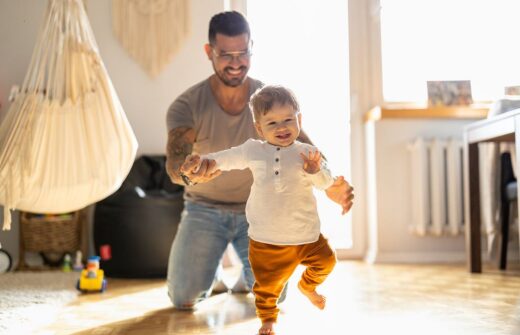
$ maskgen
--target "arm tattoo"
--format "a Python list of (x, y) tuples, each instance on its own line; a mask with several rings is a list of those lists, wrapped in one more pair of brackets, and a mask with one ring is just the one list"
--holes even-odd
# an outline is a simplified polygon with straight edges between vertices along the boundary
[(186, 157), (192, 152), (194, 140), (194, 132), (192, 128), (180, 127), (171, 130), (168, 134), (168, 140), (166, 153), (167, 159), (166, 166), (167, 172), (173, 182), (178, 184), (185, 185), (179, 175), (180, 169)]

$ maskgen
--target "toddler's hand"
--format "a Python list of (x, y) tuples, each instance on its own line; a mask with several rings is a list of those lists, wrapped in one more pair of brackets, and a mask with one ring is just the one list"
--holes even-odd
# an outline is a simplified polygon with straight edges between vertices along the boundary
[(185, 159), (185, 160), (180, 169), (181, 172), (185, 174), (190, 174), (197, 173), (200, 168), (202, 162), (200, 156), (195, 154), (196, 155), (188, 155)]
[(313, 152), (311, 151), (310, 150), (307, 157), (304, 153), (299, 153), (302, 158), (304, 162), (303, 167), (304, 171), (310, 174), (314, 174), (318, 173), (321, 169), (321, 153), (317, 150)]
[(213, 179), (221, 174), (221, 170), (216, 169), (216, 161), (212, 159), (203, 159), (198, 155), (188, 155), (185, 160), (180, 169), (180, 172), (186, 175), (194, 184), (207, 182)]

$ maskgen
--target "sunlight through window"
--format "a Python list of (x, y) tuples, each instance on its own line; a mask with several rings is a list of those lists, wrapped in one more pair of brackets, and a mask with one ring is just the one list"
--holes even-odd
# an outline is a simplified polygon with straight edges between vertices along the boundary
[(520, 45), (518, 41), (520, 30), (520, 1), (514, 0), (381, 0), (381, 18), (383, 85), (383, 93), (385, 101), (427, 101), (426, 80), (471, 80), (473, 101), (493, 100), (502, 96), (505, 86), (520, 85)]
[[(335, 175), (344, 175), (348, 180), (350, 175), (350, 146), (348, 66), (348, 14), (347, 1), (328, 1), (326, 6), (316, 1), (303, 1), (249, 0), (247, 4), (247, 13), (250, 24), (254, 43), (251, 76), (270, 84), (283, 84), (295, 92), (301, 107), (303, 128), (315, 144), (326, 156), (332, 171)], [(316, 192), (323, 232), (330, 240), (332, 245), (337, 248), (350, 248), (352, 244), (350, 216), (340, 216), (341, 208), (327, 199), (323, 192)]]

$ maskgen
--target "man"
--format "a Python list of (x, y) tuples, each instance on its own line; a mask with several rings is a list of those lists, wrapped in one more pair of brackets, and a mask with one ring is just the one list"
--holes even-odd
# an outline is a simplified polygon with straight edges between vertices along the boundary
[[(219, 263), (229, 243), (233, 246), (243, 264), (242, 278), (245, 284), (237, 283), (232, 291), (250, 290), (254, 282), (248, 258), (248, 224), (245, 217), (245, 205), (252, 183), (252, 176), (249, 170), (221, 172), (205, 161), (195, 174), (188, 165), (181, 168), (186, 156), (192, 153), (204, 154), (222, 150), (241, 144), (250, 138), (258, 138), (248, 104), (250, 96), (262, 86), (261, 82), (247, 76), (250, 64), (252, 42), (248, 23), (240, 13), (232, 11), (217, 14), (211, 19), (209, 29), (209, 43), (205, 45), (205, 51), (213, 66), (215, 74), (190, 88), (175, 100), (169, 108), (167, 116), (168, 135), (167, 154), (167, 172), (174, 183), (185, 185), (185, 209), (170, 254), (168, 270), (168, 287), (170, 298), (177, 309), (192, 309), (196, 303), (210, 295)], [(354, 189), (340, 176), (331, 187), (326, 190), (327, 196), (342, 206), (344, 214), (351, 209)], [(303, 142), (311, 143), (303, 131), (298, 139)]]

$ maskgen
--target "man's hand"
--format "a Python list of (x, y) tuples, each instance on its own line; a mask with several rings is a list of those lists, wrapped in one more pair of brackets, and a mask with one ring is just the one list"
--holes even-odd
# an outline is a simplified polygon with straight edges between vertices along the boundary
[(187, 176), (193, 183), (202, 183), (207, 182), (213, 179), (221, 174), (221, 171), (216, 169), (216, 164), (215, 160), (201, 159), (199, 155), (188, 155), (185, 160), (180, 169), (180, 172)]
[(309, 151), (308, 156), (307, 156), (303, 153), (299, 153), (302, 158), (304, 162), (303, 167), (304, 171), (308, 173), (309, 174), (315, 174), (319, 172), (321, 168), (321, 156), (320, 152), (318, 150), (314, 151)]
[(331, 200), (337, 203), (342, 206), (342, 215), (346, 214), (351, 208), (353, 204), (354, 195), (353, 191), (353, 187), (345, 180), (343, 176), (339, 176), (329, 188), (325, 190), (326, 194)]

